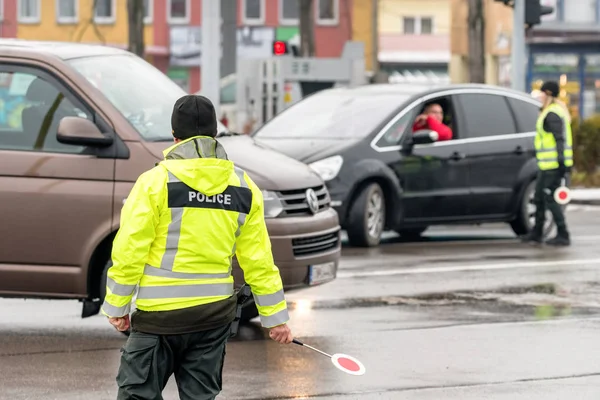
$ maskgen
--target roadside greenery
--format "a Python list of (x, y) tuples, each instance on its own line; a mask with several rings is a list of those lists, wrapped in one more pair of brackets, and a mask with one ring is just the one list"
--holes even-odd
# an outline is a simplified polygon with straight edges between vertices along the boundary
[(600, 187), (600, 114), (595, 115), (582, 121), (578, 119), (573, 119), (572, 124), (574, 155), (574, 170), (572, 176), (572, 186), (596, 187)]

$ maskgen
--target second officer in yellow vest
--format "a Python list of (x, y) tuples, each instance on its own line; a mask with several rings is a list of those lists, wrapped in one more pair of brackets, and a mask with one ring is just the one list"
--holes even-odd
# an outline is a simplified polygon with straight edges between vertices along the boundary
[(540, 99), (543, 104), (537, 123), (535, 145), (538, 168), (534, 201), (536, 207), (535, 218), (535, 225), (531, 233), (523, 238), (524, 241), (532, 243), (543, 243), (543, 230), (545, 219), (546, 210), (550, 210), (557, 227), (557, 236), (547, 241), (546, 244), (554, 246), (570, 246), (570, 237), (562, 208), (554, 199), (554, 191), (560, 186), (563, 180), (568, 181), (568, 176), (573, 163), (572, 137), (569, 113), (565, 106), (557, 99), (560, 90), (557, 82), (549, 81), (542, 84)]
[(131, 318), (131, 334), (122, 351), (121, 362), (117, 378), (119, 400), (134, 399), (161, 399), (161, 393), (171, 375), (175, 374), (181, 400), (214, 399), (222, 389), (222, 370), (226, 343), (236, 312), (237, 298), (234, 294), (234, 280), (231, 273), (232, 259), (235, 254), (251, 288), (263, 327), (270, 328), (270, 337), (281, 343), (290, 343), (293, 337), (286, 323), (289, 318), (280, 275), (272, 257), (270, 240), (265, 224), (262, 193), (246, 173), (228, 160), (224, 149), (216, 139), (217, 125), (214, 107), (209, 100), (201, 96), (187, 95), (178, 100), (174, 107), (171, 123), (176, 144), (165, 151), (165, 159), (138, 178), (122, 210), (120, 228), (113, 245), (112, 259), (114, 264), (108, 271), (107, 292), (102, 311), (119, 331), (129, 328), (130, 304), (137, 285), (136, 311)]

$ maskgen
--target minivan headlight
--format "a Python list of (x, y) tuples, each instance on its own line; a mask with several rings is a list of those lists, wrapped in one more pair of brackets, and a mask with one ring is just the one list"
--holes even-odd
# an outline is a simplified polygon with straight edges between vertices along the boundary
[(264, 212), (265, 218), (275, 218), (279, 216), (283, 211), (283, 204), (276, 192), (266, 190), (262, 190), (264, 205)]
[(325, 181), (333, 180), (338, 174), (343, 164), (343, 158), (339, 155), (329, 157), (315, 162), (308, 165)]

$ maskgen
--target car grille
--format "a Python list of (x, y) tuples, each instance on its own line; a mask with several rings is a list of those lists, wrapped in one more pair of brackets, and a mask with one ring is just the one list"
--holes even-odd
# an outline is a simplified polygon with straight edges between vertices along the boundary
[(333, 232), (316, 236), (305, 237), (292, 239), (293, 252), (295, 256), (307, 256), (325, 252), (336, 249), (340, 243), (340, 230)]
[[(302, 189), (282, 191), (278, 192), (283, 205), (284, 210), (281, 217), (290, 216), (313, 215), (309, 207), (306, 194), (307, 189)], [(316, 193), (318, 199), (319, 207), (318, 213), (327, 209), (330, 205), (330, 198), (326, 186), (323, 185), (312, 188)]]

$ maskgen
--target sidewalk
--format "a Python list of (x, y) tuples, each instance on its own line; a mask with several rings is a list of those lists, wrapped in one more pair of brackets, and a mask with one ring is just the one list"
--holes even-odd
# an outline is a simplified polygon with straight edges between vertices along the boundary
[(571, 199), (571, 204), (592, 205), (596, 205), (600, 206), (600, 189), (593, 189), (581, 188), (579, 189), (575, 188), (571, 190), (572, 201)]

